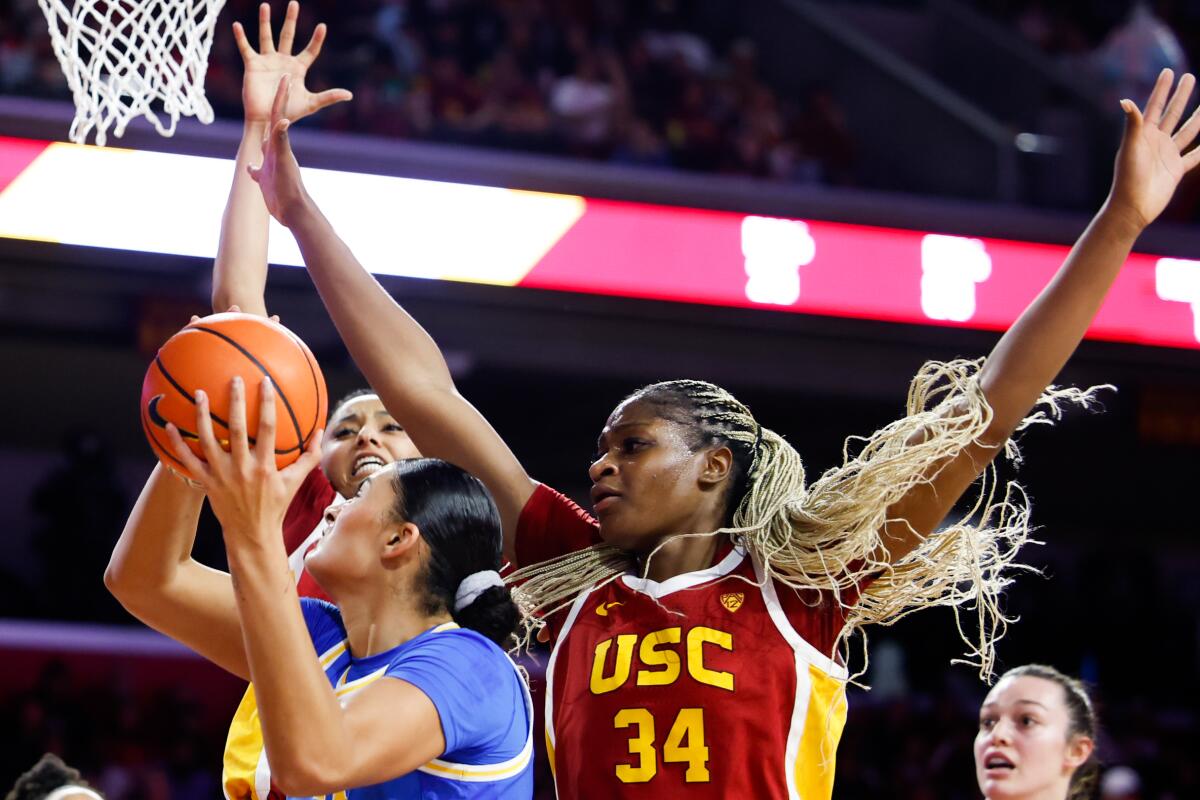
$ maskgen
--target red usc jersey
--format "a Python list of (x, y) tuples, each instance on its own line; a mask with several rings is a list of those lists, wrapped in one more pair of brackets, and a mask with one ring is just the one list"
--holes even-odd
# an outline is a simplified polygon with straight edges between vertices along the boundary
[[(751, 557), (733, 548), (709, 569), (677, 576), (661, 583), (628, 575), (580, 595), (563, 618), (554, 620), (557, 637), (547, 668), (546, 740), (559, 798), (720, 797), (827, 799), (831, 797), (836, 746), (845, 720), (844, 668), (828, 656), (842, 621), (837, 605), (813, 595), (808, 606), (793, 590), (765, 581)], [(560, 494), (541, 486), (522, 513), (517, 542), (522, 561), (536, 553), (546, 557), (556, 539), (573, 549), (594, 540), (597, 523)]]

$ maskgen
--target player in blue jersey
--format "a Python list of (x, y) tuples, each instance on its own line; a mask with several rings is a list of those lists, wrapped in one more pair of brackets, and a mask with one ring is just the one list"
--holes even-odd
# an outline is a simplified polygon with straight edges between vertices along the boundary
[[(280, 471), (274, 465), (274, 392), (268, 381), (261, 386), (260, 422), (255, 444), (250, 446), (245, 425), (245, 387), (234, 379), (227, 453), (213, 436), (206, 395), (197, 392), (197, 427), (207, 462), (197, 459), (169, 427), (176, 450), (204, 493), (156, 467), (130, 517), (105, 574), (106, 585), (132, 614), (231, 672), (253, 681), (263, 740), (259, 777), (267, 798), (271, 782), (289, 797), (329, 796), (349, 800), (421, 798), (529, 798), (532, 792), (532, 709), (524, 680), (499, 645), (511, 638), (519, 612), (498, 575), (502, 539), (499, 515), (491, 496), (478, 480), (444, 460), (424, 459), (397, 462), (371, 476), (352, 499), (327, 511), (328, 530), (308, 557), (307, 567), (337, 605), (298, 596), (279, 530), (290, 499), (319, 459), (319, 435), (297, 462)], [(197, 520), (205, 492), (222, 526), (231, 573), (209, 569), (190, 558)]]

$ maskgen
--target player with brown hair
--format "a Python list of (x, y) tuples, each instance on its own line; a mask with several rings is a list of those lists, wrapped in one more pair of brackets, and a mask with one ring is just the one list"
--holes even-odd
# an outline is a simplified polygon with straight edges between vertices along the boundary
[[(1125, 100), (1127, 123), (1110, 196), (1054, 278), (983, 360), (925, 365), (910, 387), (906, 417), (878, 431), (810, 485), (796, 451), (723, 389), (700, 381), (674, 381), (648, 386), (619, 403), (602, 429), (590, 474), (596, 519), (527, 474), (504, 441), (458, 393), (436, 344), (361, 267), (308, 195), (288, 141), (288, 119), (275, 118), (261, 168), (252, 169), (271, 213), (294, 233), (319, 292), (357, 364), (424, 453), (444, 458), (481, 477), (495, 496), (505, 525), (507, 554), (525, 568), (515, 574), (527, 609), (546, 615), (556, 642), (548, 667), (547, 738), (560, 797), (830, 797), (835, 749), (846, 714), (839, 644), (867, 624), (886, 624), (923, 607), (969, 607), (979, 615), (979, 635), (968, 644), (983, 673), (990, 673), (995, 639), (1006, 621), (997, 602), (1027, 531), (1027, 511), (1015, 484), (1001, 494), (985, 479), (970, 515), (939, 529), (948, 512), (1021, 428), (1056, 411), (1063, 400), (1087, 403), (1091, 393), (1047, 388), (1079, 343), (1141, 231), (1162, 212), (1183, 175), (1200, 160), (1188, 147), (1200, 129), (1195, 114), (1176, 132), (1195, 80), (1186, 74), (1172, 94), (1173, 75), (1165, 70), (1143, 112)], [(289, 88), (281, 81), (279, 107)]]
[(974, 746), (975, 767), (980, 790), (986, 800), (1085, 800), (1091, 797), (1097, 781), (1099, 766), (1094, 754), (1099, 727), (1091, 698), (1082, 683), (1047, 665), (1031, 664), (1009, 670), (1000, 677), (980, 708), (979, 727)]

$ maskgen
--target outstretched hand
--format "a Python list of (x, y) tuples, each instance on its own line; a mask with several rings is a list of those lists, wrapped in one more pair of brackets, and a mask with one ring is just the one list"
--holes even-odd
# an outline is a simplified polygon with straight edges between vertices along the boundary
[(320, 431), (314, 435), (298, 460), (281, 470), (275, 467), (275, 392), (269, 379), (264, 378), (260, 386), (260, 405), (257, 436), (252, 449), (246, 426), (245, 388), (240, 377), (232, 380), (228, 428), (228, 452), (215, 437), (207, 394), (202, 391), (195, 392), (196, 429), (205, 461), (200, 460), (185, 443), (176, 427), (168, 423), (167, 432), (175, 454), (206, 493), (215, 514), (222, 525), (228, 543), (231, 537), (255, 541), (262, 536), (278, 536), (288, 505), (305, 478), (320, 460)]
[(290, 95), (290, 78), (285, 76), (279, 81), (272, 106), (269, 125), (263, 143), (263, 161), (259, 167), (247, 166), (250, 176), (259, 184), (268, 212), (285, 226), (290, 226), (295, 212), (303, 207), (307, 198), (298, 163), (291, 149), (288, 132), (291, 122), (285, 115)]
[(1110, 207), (1127, 216), (1140, 230), (1153, 222), (1166, 207), (1184, 175), (1200, 162), (1200, 150), (1194, 149), (1185, 153), (1200, 132), (1200, 110), (1192, 114), (1184, 124), (1176, 130), (1191, 96), (1196, 79), (1189, 73), (1181, 77), (1172, 94), (1174, 76), (1171, 70), (1165, 69), (1161, 72), (1143, 112), (1130, 100), (1123, 100), (1121, 104), (1126, 116), (1125, 132), (1117, 157), (1113, 184), (1109, 198)]
[(288, 5), (276, 45), (271, 28), (269, 4), (263, 2), (259, 8), (259, 48), (257, 52), (250, 44), (243, 26), (239, 23), (233, 23), (233, 34), (244, 63), (243, 102), (246, 122), (267, 123), (270, 119), (273, 99), (281, 77), (286, 76), (291, 78), (294, 88), (282, 115), (293, 122), (331, 105), (352, 99), (351, 93), (344, 89), (332, 89), (318, 93), (311, 93), (303, 86), (307, 71), (320, 53), (326, 34), (325, 23), (317, 25), (307, 46), (298, 54), (292, 54), (300, 3), (293, 0)]

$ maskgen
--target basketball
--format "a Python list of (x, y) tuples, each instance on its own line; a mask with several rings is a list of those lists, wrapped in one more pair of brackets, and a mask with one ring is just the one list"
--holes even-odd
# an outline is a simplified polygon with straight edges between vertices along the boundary
[(191, 478), (181, 461), (173, 453), (166, 432), (167, 422), (173, 423), (196, 455), (204, 459), (196, 433), (194, 396), (197, 389), (208, 393), (215, 438), (227, 448), (231, 379), (240, 375), (245, 384), (247, 433), (253, 446), (258, 426), (260, 382), (269, 376), (276, 390), (276, 464), (280, 469), (296, 461), (327, 415), (327, 392), (322, 372), (308, 347), (287, 328), (266, 318), (250, 314), (226, 312), (195, 320), (169, 339), (159, 350), (145, 375), (140, 404), (141, 425), (155, 454), (166, 467)]

